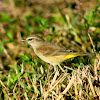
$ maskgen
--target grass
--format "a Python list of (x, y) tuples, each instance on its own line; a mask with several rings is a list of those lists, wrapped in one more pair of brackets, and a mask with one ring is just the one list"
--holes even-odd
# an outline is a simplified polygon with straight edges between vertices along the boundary
[[(0, 13), (1, 11), (0, 18), (0, 96), (1, 100), (33, 100), (37, 99), (42, 100), (72, 100), (76, 99), (77, 100), (100, 100), (100, 40), (100, 14), (99, 0), (94, 1), (90, 0), (88, 6), (86, 1), (80, 2), (77, 0), (71, 2), (65, 1), (55, 1), (50, 0), (49, 2), (41, 0), (41, 2), (36, 0), (32, 1), (16, 0), (10, 0), (6, 1), (0, 1)], [(96, 57), (91, 56), (83, 57), (79, 57), (73, 58), (61, 63), (61, 67), (66, 71), (64, 72), (61, 71), (57, 65), (58, 71), (52, 74), (54, 70), (52, 66), (39, 59), (34, 53), (32, 47), (19, 41), (24, 38), (32, 34), (38, 34), (43, 37), (46, 41), (54, 43), (71, 50), (79, 52), (86, 52), (95, 53)]]

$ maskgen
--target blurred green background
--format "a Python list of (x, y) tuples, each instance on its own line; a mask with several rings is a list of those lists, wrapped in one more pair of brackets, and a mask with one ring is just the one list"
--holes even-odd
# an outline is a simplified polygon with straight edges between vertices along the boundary
[(99, 0), (91, 0), (87, 2), (85, 0), (81, 1), (77, 1), (71, 0), (73, 1), (68, 0), (62, 1), (60, 0), (56, 1), (50, 0), (52, 1), (46, 0), (19, 0), (7, 0), (9, 1), (3, 0), (5, 1), (0, 1), (0, 57), (1, 69), (8, 69), (9, 64), (20, 61), (20, 56), (18, 55), (23, 55), (27, 53), (31, 55), (34, 55), (33, 49), (27, 48), (27, 44), (20, 43), (19, 40), (28, 36), (32, 34), (38, 34), (44, 38), (47, 41), (59, 44), (61, 46), (74, 51), (83, 52), (93, 52), (93, 48), (88, 35), (88, 32), (93, 40), (96, 50), (96, 52), (99, 52), (100, 48), (100, 13)]

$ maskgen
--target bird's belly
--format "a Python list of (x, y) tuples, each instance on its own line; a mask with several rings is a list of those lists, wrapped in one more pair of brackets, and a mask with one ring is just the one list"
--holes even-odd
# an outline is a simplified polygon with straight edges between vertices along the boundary
[(54, 66), (59, 64), (60, 63), (64, 61), (63, 59), (62, 61), (62, 57), (59, 57), (55, 56), (57, 57), (53, 56), (46, 56), (46, 57), (42, 55), (40, 55), (42, 56), (38, 55), (39, 58), (48, 63)]
[(46, 62), (51, 64), (51, 61), (46, 58), (48, 57), (43, 56), (41, 53), (37, 52), (35, 51), (37, 50), (34, 50), (35, 54), (41, 59)]
[(53, 63), (50, 58), (42, 56), (38, 56), (39, 58), (48, 63), (53, 64)]

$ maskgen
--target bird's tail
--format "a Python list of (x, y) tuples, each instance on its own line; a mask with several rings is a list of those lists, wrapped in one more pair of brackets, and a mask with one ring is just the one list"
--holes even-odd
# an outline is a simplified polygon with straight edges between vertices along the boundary
[(75, 52), (77, 53), (70, 53), (66, 55), (65, 56), (64, 58), (65, 60), (68, 59), (79, 56), (85, 56), (90, 55), (95, 56), (95, 53), (79, 53)]

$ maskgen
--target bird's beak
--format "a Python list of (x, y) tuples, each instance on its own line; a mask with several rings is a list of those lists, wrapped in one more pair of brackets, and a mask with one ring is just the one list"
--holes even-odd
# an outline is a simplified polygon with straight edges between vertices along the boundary
[(27, 41), (24, 39), (22, 40), (19, 41), (22, 42)]

